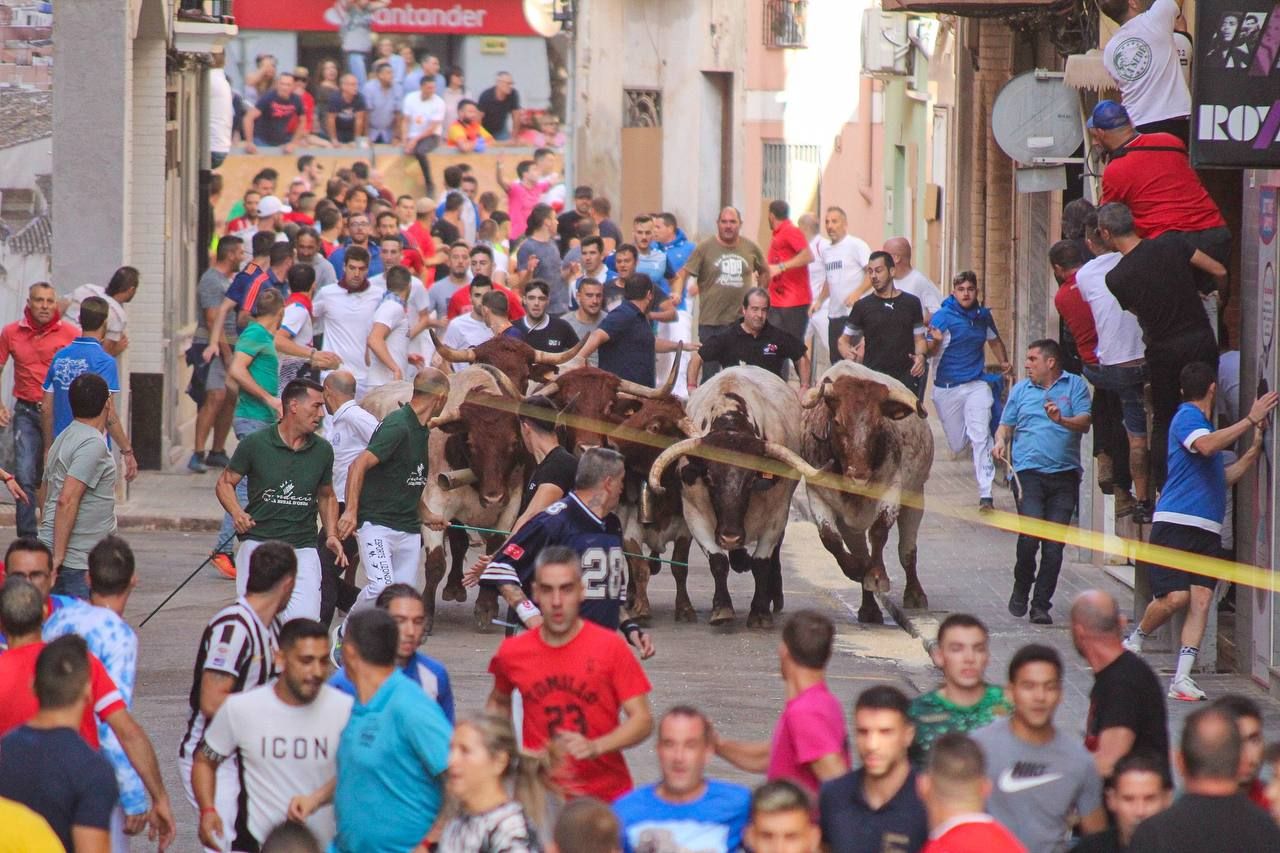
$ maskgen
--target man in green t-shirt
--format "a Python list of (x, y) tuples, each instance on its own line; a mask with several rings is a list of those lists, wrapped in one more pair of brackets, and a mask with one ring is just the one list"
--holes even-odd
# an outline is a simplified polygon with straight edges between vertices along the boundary
[(989, 636), (986, 625), (970, 614), (958, 613), (950, 615), (941, 623), (932, 652), (934, 662), (943, 672), (943, 686), (913, 699), (910, 708), (910, 717), (915, 727), (915, 736), (908, 755), (915, 767), (922, 767), (934, 742), (943, 735), (952, 732), (970, 732), (1010, 713), (1011, 707), (1001, 686), (985, 683), (985, 671), (989, 661)]
[[(261, 543), (275, 539), (293, 547), (297, 560), (297, 577), (290, 601), (280, 617), (282, 623), (294, 618), (318, 619), (320, 612), (321, 569), (316, 543), (316, 511), (327, 534), (325, 545), (334, 553), (339, 566), (347, 563), (337, 532), (338, 510), (332, 483), (333, 448), (326, 440), (315, 435), (326, 414), (322, 386), (310, 379), (296, 379), (285, 387), (280, 404), (283, 413), (278, 423), (271, 424), (242, 438), (216, 485), (216, 495), (231, 517), (242, 544), (236, 556), (237, 594), (242, 597), (246, 594), (251, 555)], [(236, 493), (239, 483), (249, 482), (247, 506), (241, 510)]]
[[(675, 304), (679, 304), (686, 285), (690, 296), (699, 296), (699, 343), (706, 344), (714, 337), (729, 330), (740, 321), (743, 294), (762, 277), (767, 281), (767, 267), (764, 255), (753, 241), (740, 236), (741, 216), (735, 207), (725, 207), (720, 213), (717, 223), (717, 236), (700, 242), (684, 265), (676, 274), (671, 286), (671, 297)], [(705, 382), (722, 368), (719, 363), (704, 361), (701, 381)]]
[(415, 375), (410, 402), (385, 417), (374, 432), (366, 448), (348, 470), (344, 511), (337, 526), (340, 540), (356, 533), (367, 581), (352, 610), (372, 606), (381, 591), (393, 583), (416, 585), (421, 556), (420, 510), (423, 487), (428, 483), (427, 459), (428, 421), (442, 410), (450, 387), (445, 373), (429, 367)]

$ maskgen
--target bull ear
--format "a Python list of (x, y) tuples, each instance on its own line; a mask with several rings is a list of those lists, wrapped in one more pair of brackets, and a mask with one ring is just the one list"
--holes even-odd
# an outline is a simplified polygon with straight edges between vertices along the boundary
[(626, 418), (638, 411), (641, 406), (643, 401), (635, 398), (619, 398), (613, 404), (612, 409), (612, 413), (622, 418)]
[(530, 377), (533, 382), (541, 384), (551, 381), (557, 374), (558, 368), (553, 365), (539, 364), (532, 364), (530, 367)]
[[(893, 420), (900, 420), (917, 413), (920, 407), (913, 408), (898, 400), (892, 399), (887, 399), (880, 403), (881, 414)], [(920, 413), (923, 418), (922, 410)]]
[(693, 486), (697, 481), (705, 476), (706, 472), (705, 466), (701, 461), (695, 460), (688, 460), (684, 466), (680, 469), (680, 476), (682, 483), (686, 486)]
[(448, 422), (435, 427), (440, 431), (448, 435), (455, 435), (464, 432), (467, 428), (467, 422), (464, 418), (459, 418)]

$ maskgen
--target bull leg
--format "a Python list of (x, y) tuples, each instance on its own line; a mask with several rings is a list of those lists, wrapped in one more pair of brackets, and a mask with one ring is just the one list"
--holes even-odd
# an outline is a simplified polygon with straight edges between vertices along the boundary
[(735, 573), (745, 573), (753, 570), (752, 561), (751, 557), (745, 548), (738, 548), (729, 552), (728, 558), (730, 566)]
[(727, 581), (729, 570), (729, 561), (727, 555), (719, 552), (708, 555), (715, 588), (713, 599), (713, 608), (710, 622), (713, 626), (732, 623), (735, 618), (735, 614), (730, 594), (727, 585)]
[(771, 590), (772, 586), (773, 563), (771, 557), (757, 558), (752, 557), (751, 561), (753, 578), (755, 582), (755, 588), (752, 600), (750, 613), (747, 622), (748, 628), (772, 628), (774, 623), (771, 610), (772, 598)]
[(443, 539), (438, 544), (433, 542), (428, 546), (425, 561), (425, 580), (423, 592), (423, 599), (426, 609), (426, 634), (430, 634), (432, 630), (436, 611), (436, 595), (437, 589), (445, 573), (445, 551)]
[[(628, 609), (630, 617), (644, 625), (649, 625), (651, 613), (650, 603), (647, 594), (647, 589), (650, 573), (648, 560), (637, 557), (627, 557), (628, 569)], [(641, 553), (641, 544), (632, 540), (624, 540), (624, 549), (634, 554)]]
[(663, 564), (661, 560), (661, 551), (656, 548), (650, 548), (650, 558), (648, 561), (648, 567), (650, 576), (655, 575), (660, 573)]
[(884, 563), (883, 553), (888, 537), (890, 524), (883, 514), (880, 514), (867, 533), (871, 549), (871, 557), (869, 567), (862, 583), (864, 590), (874, 592), (887, 593), (890, 589), (890, 583)]
[(467, 594), (462, 584), (462, 575), (469, 546), (469, 539), (467, 531), (453, 527), (448, 527), (446, 533), (450, 555), (450, 570), (447, 581), (441, 596), (441, 601), (449, 601), (466, 602)]
[(782, 543), (780, 542), (775, 548), (770, 560), (771, 571), (770, 576), (770, 585), (772, 612), (776, 614), (782, 612), (784, 603), (783, 594), (781, 558), (781, 551)]
[(898, 555), (906, 577), (906, 583), (903, 594), (903, 606), (907, 609), (928, 609), (928, 599), (919, 580), (917, 570), (917, 534), (923, 515), (923, 510), (918, 508), (902, 506), (898, 521)]
[[(473, 620), (477, 631), (483, 633), (490, 631), (493, 625), (493, 620), (497, 618), (499, 610), (498, 597), (498, 590), (493, 587), (482, 587), (478, 588), (477, 598), (473, 610)], [(501, 536), (494, 536), (486, 539), (486, 549), (490, 554), (495, 553), (505, 539)], [(461, 600), (465, 601), (465, 590), (463, 596)]]
[(671, 571), (676, 584), (675, 617), (676, 622), (697, 622), (697, 615), (687, 591), (688, 563), (691, 544), (691, 539), (686, 535), (675, 540), (672, 557), (673, 564)]
[(873, 592), (864, 586), (862, 594), (862, 603), (858, 611), (858, 618), (860, 623), (867, 624), (883, 624), (884, 620), (883, 614), (876, 600)]
[(861, 583), (866, 573), (865, 561), (860, 561), (845, 549), (845, 541), (837, 530), (822, 524), (819, 528), (820, 541), (833, 556), (842, 572), (852, 581)]

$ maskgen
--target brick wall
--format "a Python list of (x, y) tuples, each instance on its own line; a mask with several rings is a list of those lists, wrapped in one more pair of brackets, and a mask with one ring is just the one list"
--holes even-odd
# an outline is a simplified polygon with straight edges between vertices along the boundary
[(972, 232), (974, 269), (983, 285), (983, 297), (1007, 339), (1013, 334), (1015, 313), (1013, 252), (1014, 226), (1012, 207), (1012, 163), (996, 144), (990, 128), (990, 114), (999, 88), (1010, 78), (1013, 65), (1014, 35), (1004, 22), (992, 19), (979, 23), (978, 67), (975, 77), (975, 138), (973, 148), (977, 155), (977, 167), (970, 207), (974, 223)]
[(130, 308), (130, 340), (128, 372), (163, 372), (164, 348), (165, 289), (168, 284), (165, 267), (165, 245), (171, 237), (166, 220), (165, 156), (165, 44), (162, 39), (138, 39), (133, 44), (132, 112), (129, 130), (130, 172), (126, 207), (128, 254), (130, 264), (138, 268), (142, 285)]

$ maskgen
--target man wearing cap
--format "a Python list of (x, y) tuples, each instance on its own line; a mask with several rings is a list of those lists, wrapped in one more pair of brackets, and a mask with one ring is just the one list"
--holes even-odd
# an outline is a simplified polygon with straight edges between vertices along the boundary
[[(1138, 236), (1149, 240), (1168, 232), (1179, 234), (1190, 244), (1223, 265), (1228, 264), (1232, 235), (1218, 207), (1205, 189), (1190, 163), (1185, 143), (1172, 133), (1136, 131), (1128, 109), (1114, 101), (1105, 100), (1098, 103), (1087, 123), (1093, 141), (1108, 151), (1108, 161), (1102, 176), (1102, 203), (1119, 202), (1130, 208)], [(1217, 286), (1210, 276), (1197, 274), (1197, 284), (1202, 293), (1211, 293)]]
[(277, 242), (287, 241), (287, 237), (283, 232), (283, 214), (290, 211), (277, 196), (269, 195), (261, 198), (257, 205), (258, 219), (255, 234), (259, 232), (274, 233)]
[(1122, 94), (1122, 100), (1138, 129), (1144, 132), (1165, 132), (1174, 134), (1185, 143), (1189, 140), (1190, 130), (1189, 117), (1192, 105), (1188, 86), (1183, 76), (1174, 36), (1175, 22), (1181, 12), (1179, 0), (1100, 0), (1098, 9), (1121, 26), (1103, 48), (1103, 63)]

